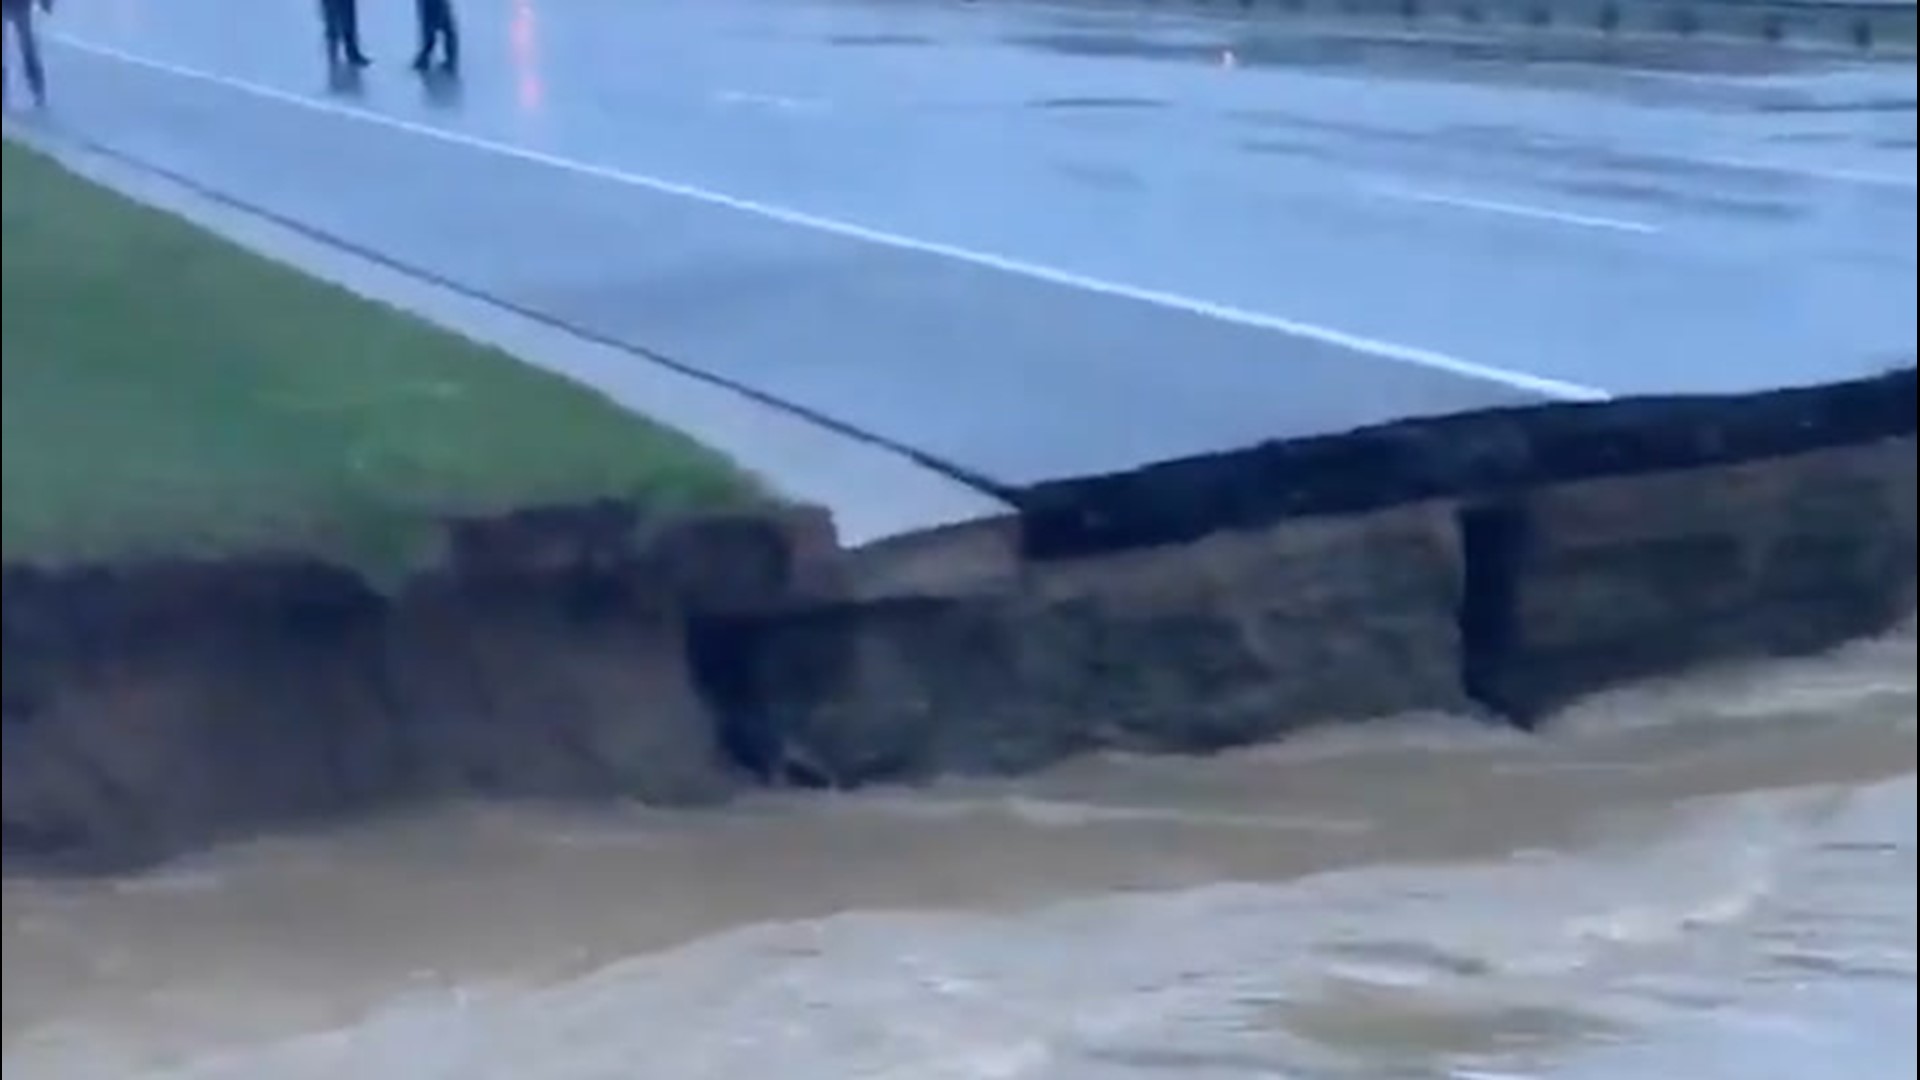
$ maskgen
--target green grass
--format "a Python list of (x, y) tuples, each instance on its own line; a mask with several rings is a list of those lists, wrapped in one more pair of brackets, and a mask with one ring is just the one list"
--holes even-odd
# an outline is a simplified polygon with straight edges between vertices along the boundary
[(4, 378), (4, 525), (0, 535), (6, 561), (64, 562), (263, 551), (311, 553), (369, 567), (412, 565), (436, 552), (442, 516), (606, 497), (629, 499), (668, 511), (744, 504), (762, 497), (753, 482), (723, 458), (679, 434), (636, 418), (595, 393), (238, 248), (198, 228), (92, 185), (37, 154), (8, 141), (3, 161), (4, 317), (0, 322)]

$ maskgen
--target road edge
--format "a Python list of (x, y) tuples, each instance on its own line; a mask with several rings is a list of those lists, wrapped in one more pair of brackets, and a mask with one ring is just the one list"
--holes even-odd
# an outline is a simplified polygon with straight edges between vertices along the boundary
[(591, 338), (375, 258), (107, 150), (41, 127), (7, 120), (4, 135), (51, 156), (77, 174), (133, 200), (180, 217), (246, 249), (366, 298), (395, 308), (599, 392), (627, 410), (677, 430), (731, 458), (784, 496), (830, 509), (844, 543), (854, 547), (903, 534), (1003, 515), (1010, 508), (992, 494), (901, 452), (669, 366), (640, 349)]

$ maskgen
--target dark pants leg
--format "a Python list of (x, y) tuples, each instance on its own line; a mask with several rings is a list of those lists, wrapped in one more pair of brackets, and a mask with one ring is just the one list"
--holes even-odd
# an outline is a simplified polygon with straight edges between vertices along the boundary
[(38, 46), (32, 9), (30, 4), (7, 1), (4, 7), (5, 24), (12, 35), (20, 54), (25, 77), (30, 93), (37, 104), (46, 102), (46, 86), (44, 69)]
[(343, 39), (350, 63), (365, 64), (367, 59), (361, 48), (358, 33), (358, 0), (340, 0), (343, 10), (344, 32)]
[(416, 67), (424, 69), (431, 63), (436, 44), (440, 49), (442, 66), (450, 69), (458, 66), (459, 52), (458, 30), (452, 7), (452, 0), (416, 0), (419, 26), (420, 46), (414, 62)]
[(327, 50), (330, 61), (336, 63), (344, 62), (357, 65), (366, 64), (366, 58), (360, 47), (357, 20), (357, 0), (320, 0)]
[(344, 60), (338, 0), (318, 0), (322, 24), (324, 40), (328, 63), (337, 64)]
[(439, 27), (441, 40), (442, 62), (449, 69), (458, 68), (460, 58), (460, 40), (458, 27), (453, 8), (453, 0), (434, 0), (440, 11), (440, 22)]

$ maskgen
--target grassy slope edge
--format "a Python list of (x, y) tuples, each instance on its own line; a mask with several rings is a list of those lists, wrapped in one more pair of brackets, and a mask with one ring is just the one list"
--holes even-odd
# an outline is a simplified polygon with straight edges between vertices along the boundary
[(185, 222), (90, 184), (35, 152), (4, 144), (4, 318), (0, 323), (4, 378), (4, 524), (0, 534), (5, 560), (53, 563), (261, 551), (309, 553), (391, 570), (431, 552), (440, 516), (611, 497), (669, 511), (740, 505), (762, 497), (756, 485), (730, 462), (682, 435), (636, 417), (594, 392), (248, 252)]

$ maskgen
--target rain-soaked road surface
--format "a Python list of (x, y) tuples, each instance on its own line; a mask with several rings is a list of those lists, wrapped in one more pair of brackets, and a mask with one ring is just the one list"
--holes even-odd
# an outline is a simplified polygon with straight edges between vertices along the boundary
[(424, 84), (403, 69), (412, 45), (411, 4), (366, 3), (364, 35), (377, 63), (354, 88), (327, 84), (312, 4), (303, 0), (105, 0), (63, 6), (55, 19), (53, 124), (233, 196), (578, 327), (665, 354), (1009, 483), (1030, 481), (1407, 415), (1542, 398), (1792, 384), (1856, 374), (1912, 355), (1915, 337), (1915, 79), (1913, 64), (1714, 45), (1352, 31), (934, 0), (464, 0), (465, 82)]

